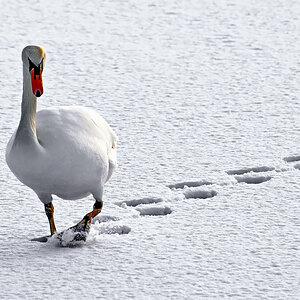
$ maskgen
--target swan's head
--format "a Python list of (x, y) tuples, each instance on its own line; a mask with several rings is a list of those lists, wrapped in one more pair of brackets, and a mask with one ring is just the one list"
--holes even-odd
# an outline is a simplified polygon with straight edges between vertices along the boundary
[(30, 75), (31, 81), (31, 85), (33, 94), (37, 97), (40, 97), (43, 93), (43, 89), (42, 74), (45, 62), (46, 56), (44, 48), (39, 46), (34, 46), (30, 45), (30, 46), (25, 47), (22, 52), (22, 58), (25, 71), (27, 70), (29, 75)]

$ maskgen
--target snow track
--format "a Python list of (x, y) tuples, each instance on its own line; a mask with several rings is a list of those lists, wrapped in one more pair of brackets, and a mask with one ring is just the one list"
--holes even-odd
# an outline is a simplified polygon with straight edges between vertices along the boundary
[[(267, 166), (257, 166), (255, 167), (247, 167), (225, 171), (225, 173), (231, 176), (235, 179), (236, 183), (257, 184), (261, 184), (271, 180), (277, 173), (281, 173), (290, 170), (290, 168), (283, 167), (279, 168)], [(196, 181), (184, 181), (167, 185), (170, 189), (174, 190), (183, 189), (183, 194), (186, 199), (202, 199), (211, 198), (217, 196), (218, 192), (212, 189), (207, 189), (207, 187), (212, 185), (217, 186), (223, 186), (224, 182), (218, 182), (218, 180), (213, 181), (204, 179)], [(283, 158), (283, 161), (287, 163), (296, 162), (300, 160), (300, 155), (295, 155)], [(300, 169), (300, 164), (296, 164), (293, 169)], [(226, 184), (233, 184), (231, 182)]]

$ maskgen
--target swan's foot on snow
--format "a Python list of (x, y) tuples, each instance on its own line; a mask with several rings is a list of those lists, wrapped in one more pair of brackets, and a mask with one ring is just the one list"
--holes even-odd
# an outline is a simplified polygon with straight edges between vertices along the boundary
[(100, 202), (96, 201), (93, 207), (93, 211), (92, 211), (84, 216), (84, 217), (79, 223), (72, 227), (67, 230), (71, 230), (75, 235), (73, 241), (85, 241), (88, 234), (90, 230), (90, 227), (92, 219), (100, 213), (103, 206), (103, 202), (101, 200)]
[[(86, 239), (89, 233), (92, 219), (100, 213), (103, 206), (103, 201), (96, 201), (92, 211), (84, 216), (84, 217), (79, 223), (74, 226), (55, 235), (55, 238), (59, 241), (61, 245), (65, 246), (66, 245), (76, 245), (76, 242), (82, 241), (86, 241)], [(45, 211), (49, 221), (50, 226), (51, 236), (53, 236), (56, 232), (55, 224), (53, 214), (54, 216), (54, 207), (51, 201), (49, 204), (45, 204)], [(45, 237), (35, 238), (31, 241), (47, 242), (50, 236), (43, 236)]]
[(51, 203), (45, 204), (45, 211), (49, 221), (51, 236), (55, 233), (56, 233), (56, 229), (53, 214), (54, 216), (54, 207), (52, 203), (53, 202), (49, 202)]

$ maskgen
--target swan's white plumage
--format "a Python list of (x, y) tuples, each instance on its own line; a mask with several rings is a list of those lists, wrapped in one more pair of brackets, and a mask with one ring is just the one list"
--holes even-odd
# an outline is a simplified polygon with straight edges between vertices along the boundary
[(91, 193), (97, 197), (101, 198), (103, 190), (104, 183), (108, 180), (117, 164), (116, 159), (116, 136), (104, 119), (97, 114), (94, 110), (83, 107), (62, 106), (42, 110), (37, 113), (36, 121), (37, 137), (39, 142), (36, 146), (19, 144), (15, 139), (16, 135), (15, 133), (11, 139), (7, 148), (7, 162), (10, 168), (20, 181), (34, 190), (39, 196), (44, 197), (49, 194), (54, 194), (65, 199), (76, 199), (81, 198)]
[(117, 164), (116, 157), (116, 136), (105, 120), (96, 112), (90, 108), (71, 106), (54, 107), (39, 111), (36, 116), (36, 129), (35, 125), (35, 109), (27, 109), (24, 105), (34, 105), (35, 99), (26, 88), (30, 83), (26, 77), (26, 59), (23, 58), (24, 68), (24, 87), (22, 108), (25, 107), (22, 116), (28, 113), (30, 122), (22, 124), (22, 119), (18, 128), (9, 141), (6, 152), (7, 164), (18, 179), (37, 193), (42, 202), (47, 203), (51, 201), (51, 195), (54, 194), (64, 199), (78, 199), (91, 194), (98, 200), (102, 200), (103, 185), (110, 177)]

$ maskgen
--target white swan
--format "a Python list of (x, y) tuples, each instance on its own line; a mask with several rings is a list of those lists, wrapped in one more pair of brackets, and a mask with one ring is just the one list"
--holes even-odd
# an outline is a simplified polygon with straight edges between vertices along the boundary
[(116, 136), (104, 119), (93, 110), (85, 107), (70, 106), (54, 107), (42, 110), (36, 114), (37, 97), (41, 96), (43, 92), (42, 73), (45, 62), (45, 52), (43, 48), (38, 46), (27, 46), (22, 50), (23, 70), (23, 88), (21, 120), (17, 129), (8, 143), (6, 151), (6, 160), (9, 167), (18, 179), (33, 190), (45, 205), (45, 210), (49, 220), (51, 235), (56, 232), (53, 215), (54, 209), (52, 202), (52, 194), (64, 199), (79, 199), (91, 194), (96, 200), (93, 211), (87, 214), (77, 226), (77, 230), (88, 229), (92, 218), (100, 212), (103, 204), (102, 199), (104, 184), (110, 177), (117, 164), (116, 155)]

